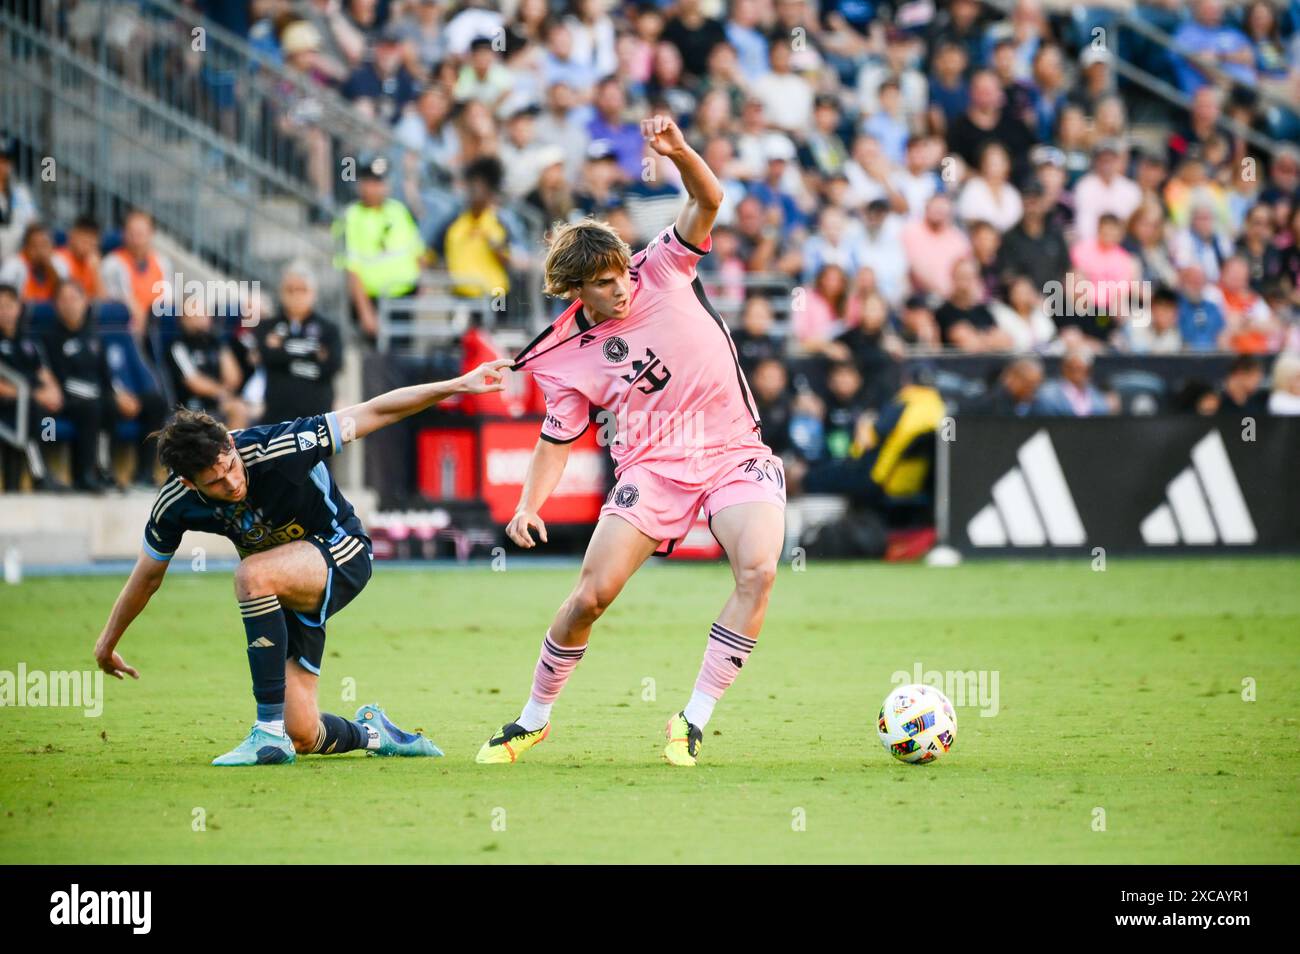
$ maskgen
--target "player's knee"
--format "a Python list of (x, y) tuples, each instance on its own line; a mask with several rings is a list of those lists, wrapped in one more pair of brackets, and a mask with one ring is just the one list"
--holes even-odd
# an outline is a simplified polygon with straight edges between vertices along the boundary
[(273, 581), (269, 572), (263, 565), (260, 560), (243, 560), (236, 569), (234, 577), (237, 597), (241, 599), (245, 599), (256, 596), (269, 594), (273, 592)]
[(775, 582), (777, 573), (777, 563), (775, 559), (767, 559), (746, 564), (741, 567), (737, 575), (737, 588), (742, 594), (751, 598), (765, 598), (770, 592)]
[(589, 580), (583, 579), (575, 590), (571, 597), (571, 603), (575, 612), (584, 619), (591, 620), (597, 619), (613, 601), (615, 593), (611, 587), (605, 586), (593, 579)]
[(317, 732), (314, 730), (309, 732), (301, 729), (293, 731), (288, 731), (288, 726), (286, 728), (296, 753), (301, 754), (307, 754), (311, 753), (317, 740)]

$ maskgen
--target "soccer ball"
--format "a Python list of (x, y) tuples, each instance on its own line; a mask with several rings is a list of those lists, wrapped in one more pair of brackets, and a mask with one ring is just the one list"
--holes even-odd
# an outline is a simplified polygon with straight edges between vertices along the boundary
[(954, 743), (957, 729), (955, 711), (949, 699), (933, 686), (914, 684), (898, 687), (888, 695), (882, 704), (878, 718), (878, 733), (885, 750), (902, 762), (917, 764), (932, 762), (947, 752)]

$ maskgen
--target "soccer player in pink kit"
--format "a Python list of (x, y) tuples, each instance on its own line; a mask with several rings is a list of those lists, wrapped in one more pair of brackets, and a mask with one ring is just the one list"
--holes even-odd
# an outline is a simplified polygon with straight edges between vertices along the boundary
[(658, 116), (642, 121), (642, 133), (654, 151), (675, 163), (689, 198), (676, 220), (635, 256), (609, 225), (589, 220), (557, 228), (545, 264), (546, 293), (574, 300), (571, 306), (518, 356), (514, 368), (530, 370), (546, 396), (547, 411), (508, 536), (524, 549), (548, 538), (538, 511), (561, 479), (571, 444), (588, 428), (594, 410), (616, 466), (616, 480), (589, 543), (577, 583), (556, 614), (544, 638), (529, 697), (520, 715), (485, 742), (476, 761), (508, 764), (549, 735), (551, 706), (586, 650), (592, 626), (649, 556), (668, 553), (692, 526), (701, 506), (732, 567), (736, 587), (709, 629), (703, 662), (689, 703), (668, 721), (665, 758), (674, 765), (694, 766), (711, 712), (753, 650), (765, 615), (784, 538), (785, 480), (781, 461), (762, 441), (757, 411), (726, 326), (706, 298), (695, 267), (711, 246), (710, 231), (723, 196), (719, 181), (669, 117)]

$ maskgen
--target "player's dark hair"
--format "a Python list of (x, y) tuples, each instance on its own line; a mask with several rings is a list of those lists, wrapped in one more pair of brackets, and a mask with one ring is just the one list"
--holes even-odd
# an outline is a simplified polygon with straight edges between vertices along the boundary
[(157, 452), (160, 463), (170, 471), (191, 480), (200, 472), (215, 465), (219, 457), (229, 446), (229, 434), (222, 424), (206, 413), (181, 409), (161, 429), (150, 436), (157, 438)]

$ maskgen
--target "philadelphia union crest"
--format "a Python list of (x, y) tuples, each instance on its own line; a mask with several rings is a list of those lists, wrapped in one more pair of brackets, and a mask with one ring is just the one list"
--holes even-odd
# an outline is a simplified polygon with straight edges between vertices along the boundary
[(605, 358), (612, 363), (619, 363), (626, 359), (629, 353), (629, 347), (626, 341), (620, 337), (616, 336), (607, 340), (603, 346), (603, 353)]
[(630, 508), (636, 504), (639, 499), (639, 492), (635, 485), (630, 484), (626, 484), (617, 488), (614, 495), (614, 502), (617, 507), (624, 509)]

